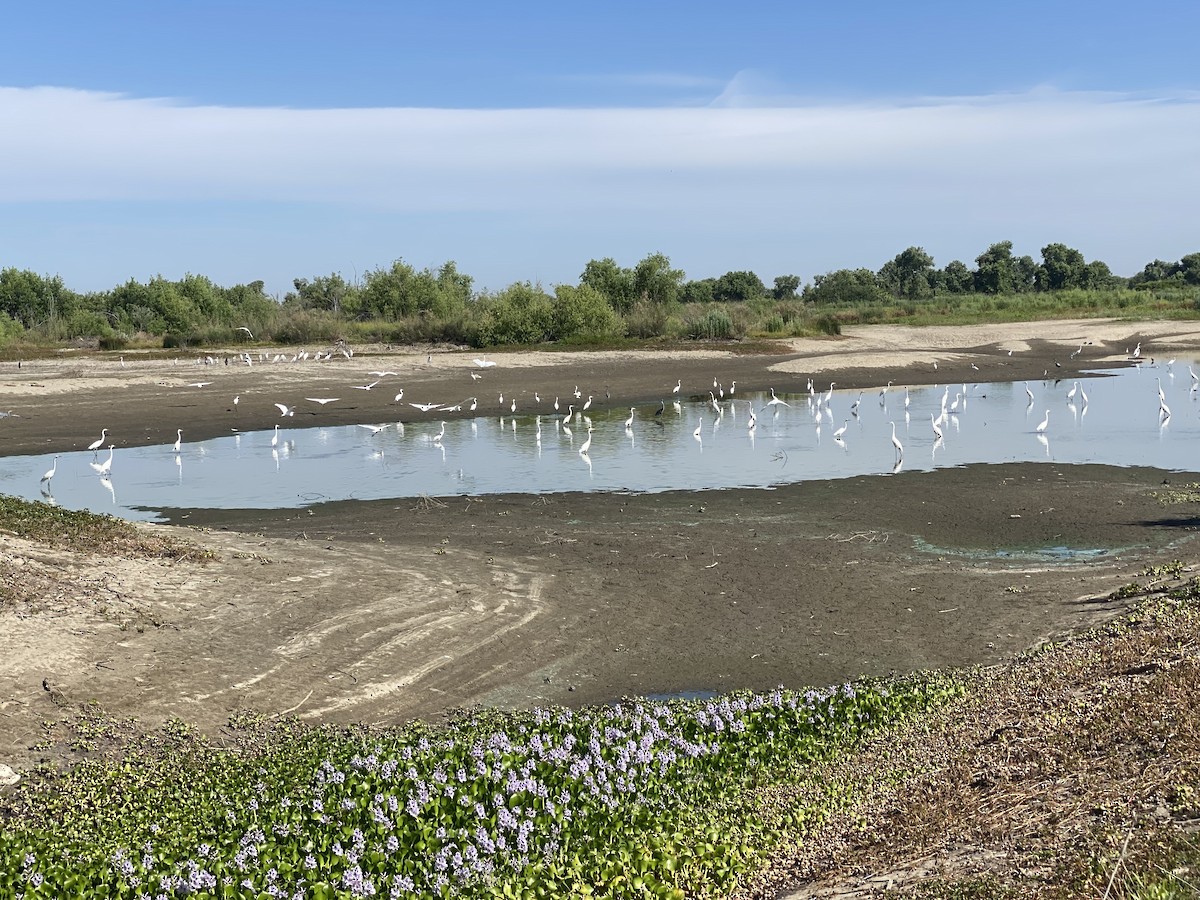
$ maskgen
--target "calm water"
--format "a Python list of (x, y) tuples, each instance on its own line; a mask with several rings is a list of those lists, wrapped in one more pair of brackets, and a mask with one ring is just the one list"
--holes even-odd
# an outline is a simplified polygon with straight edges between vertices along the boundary
[[(1200, 469), (1200, 405), (1185, 360), (1173, 368), (1131, 368), (1080, 382), (1083, 391), (1068, 401), (1073, 382), (1030, 382), (1036, 400), (1029, 403), (1024, 383), (969, 384), (941, 425), (945, 437), (937, 442), (929, 419), (940, 415), (943, 395), (950, 411), (963, 384), (910, 388), (907, 411), (904, 388), (863, 391), (856, 416), (850, 412), (859, 391), (834, 392), (827, 406), (823, 401), (828, 382), (817, 382), (818, 394), (780, 395), (787, 404), (768, 405), (770, 394), (725, 399), (720, 416), (708, 402), (684, 402), (655, 416), (658, 404), (636, 409), (632, 428), (625, 428), (629, 408), (593, 415), (590, 451), (581, 456), (589, 419), (577, 415), (565, 429), (561, 415), (547, 414), (531, 415), (448, 421), (439, 441), (440, 422), (413, 411), (416, 421), (392, 422), (378, 434), (357, 426), (281, 429), (277, 446), (272, 446), (273, 431), (253, 432), (172, 447), (117, 448), (108, 479), (93, 471), (109, 454), (62, 453), (50, 492), (39, 492), (39, 478), (53, 463), (50, 455), (0, 458), (0, 492), (137, 519), (158, 520), (162, 509), (298, 507), (323, 501), (517, 492), (696, 490), (747, 487), (984, 463), (1035, 461), (1151, 466), (1173, 471)], [(1172, 416), (1161, 416), (1157, 378)], [(901, 461), (891, 442), (892, 422), (903, 448)], [(1035, 431), (1049, 409), (1049, 421), (1043, 435)], [(751, 407), (758, 413), (756, 429), (748, 429)], [(833, 433), (848, 422), (841, 439)]]

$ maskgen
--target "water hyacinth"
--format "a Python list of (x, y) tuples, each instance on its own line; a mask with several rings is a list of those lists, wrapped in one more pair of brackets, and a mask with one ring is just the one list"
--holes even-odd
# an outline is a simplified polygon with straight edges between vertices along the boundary
[(775, 782), (944, 697), (953, 689), (945, 683), (910, 681), (886, 687), (866, 683), (800, 693), (780, 689), (764, 694), (737, 693), (704, 701), (655, 702), (636, 699), (589, 710), (543, 709), (508, 715), (481, 713), (435, 733), (422, 727), (379, 733), (302, 732), (250, 762), (200, 748), (191, 751), (183, 772), (177, 759), (155, 777), (130, 786), (129, 767), (95, 767), (58, 786), (58, 799), (69, 809), (86, 790), (124, 799), (120, 807), (84, 803), (90, 814), (16, 817), (0, 834), (0, 897), (197, 896), (341, 897), (500, 896), (507, 890), (564, 893), (581, 884), (616, 897), (644, 891), (665, 896), (726, 888), (772, 846), (787, 823), (721, 822), (720, 810), (755, 786)]

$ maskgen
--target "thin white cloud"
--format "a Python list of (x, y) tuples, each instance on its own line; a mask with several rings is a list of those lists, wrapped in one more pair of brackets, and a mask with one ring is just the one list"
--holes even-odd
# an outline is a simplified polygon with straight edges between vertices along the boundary
[[(70, 202), (326, 204), (369, 210), (371, 215), (504, 212), (568, 231), (636, 233), (648, 249), (681, 242), (697, 227), (728, 231), (728, 241), (762, 241), (761, 232), (796, 234), (796, 242), (839, 241), (858, 264), (879, 265), (883, 260), (850, 245), (871, 238), (894, 253), (911, 243), (933, 244), (925, 235), (987, 234), (987, 240), (1092, 236), (1106, 247), (1130, 232), (1150, 241), (1172, 231), (1192, 237), (1195, 207), (1200, 204), (1200, 101), (1195, 95), (1133, 96), (1035, 89), (1023, 94), (834, 103), (776, 103), (780, 95), (763, 98), (747, 75), (717, 105), (701, 108), (520, 109), (500, 110), (398, 108), (366, 109), (231, 108), (60, 88), (0, 88), (0, 204)], [(591, 245), (576, 251), (583, 260), (605, 250)], [(1169, 250), (1132, 248), (1146, 259)], [(814, 261), (816, 272), (836, 266)]]

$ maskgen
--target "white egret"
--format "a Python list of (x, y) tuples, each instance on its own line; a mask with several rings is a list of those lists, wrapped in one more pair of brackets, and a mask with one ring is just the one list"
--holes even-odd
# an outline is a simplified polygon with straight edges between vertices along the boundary
[(424, 413), (437, 408), (442, 404), (436, 403), (414, 403), (410, 402), (409, 405), (422, 411)]
[(909, 410), (911, 399), (908, 387), (906, 385), (905, 391), (904, 406), (905, 410)]
[(676, 386), (672, 389), (673, 394), (678, 395), (681, 389), (681, 379), (678, 379)]
[(280, 412), (281, 417), (294, 416), (294, 407), (290, 407), (282, 403), (276, 402), (274, 405)]
[(895, 449), (899, 459), (902, 459), (903, 455), (903, 447), (896, 435), (895, 425), (894, 420), (891, 424), (891, 442)]
[(236, 410), (240, 401), (240, 395), (235, 395), (233, 401), (233, 405)]
[(446, 424), (443, 420), (440, 424), (441, 425), (439, 433), (435, 435), (433, 439), (434, 443), (440, 444), (443, 438), (445, 433)]
[(568, 412), (563, 419), (562, 423), (564, 426), (568, 426), (573, 415), (574, 408), (573, 404), (568, 406)]
[(933, 432), (935, 435), (935, 439), (939, 441), (943, 439), (943, 432), (934, 416), (931, 413), (931, 423)]
[(736, 381), (731, 381), (731, 386), (729, 394), (731, 398), (735, 393), (736, 385)]
[(592, 434), (593, 428), (589, 424), (588, 431), (588, 436), (584, 443), (580, 447), (578, 451), (581, 455), (587, 455), (589, 449), (592, 441)]
[(190, 383), (186, 386), (190, 387), (201, 388), (208, 386), (212, 384), (212, 382), (199, 382), (195, 383)]
[(860, 391), (857, 399), (851, 404), (850, 411), (851, 415), (856, 416), (858, 415), (858, 409), (860, 405), (864, 391)]
[(473, 397), (469, 399), (470, 401), (469, 411), (475, 411), (477, 408), (477, 398)]
[(337, 402), (340, 398), (320, 398), (306, 397), (305, 399), (323, 406), (333, 402)]
[(1088, 405), (1089, 400), (1088, 396), (1080, 384), (1079, 390), (1080, 394), (1081, 402), (1086, 408), (1087, 403)]
[(560, 398), (556, 395), (554, 402), (553, 407), (556, 412), (560, 410)]
[(577, 384), (574, 389), (573, 394), (575, 399), (581, 399), (582, 394)]
[(849, 420), (847, 419), (841, 427), (834, 431), (833, 436), (834, 440), (840, 440), (846, 431), (848, 427)]
[(367, 374), (381, 378), (391, 376), (397, 376), (399, 373), (389, 370), (383, 371), (372, 371)]
[(701, 440), (703, 421), (702, 417), (698, 420), (698, 424), (693, 433), (693, 437), (698, 441)]
[(630, 414), (629, 418), (625, 422), (625, 428), (628, 430), (632, 429), (635, 417), (635, 408), (630, 407)]
[(493, 367), (497, 365), (494, 361), (490, 361), (486, 359), (477, 358), (473, 360), (474, 364), (482, 368)]
[(510, 412), (515, 414), (517, 408), (517, 404), (515, 398), (513, 398), (510, 405)]
[(56, 455), (53, 460), (53, 464), (50, 470), (49, 470), (41, 477), (40, 482), (45, 483), (48, 487), (56, 473), (58, 456)]
[(1028, 402), (1031, 406), (1034, 402), (1035, 398), (1033, 393), (1029, 387), (1028, 382), (1024, 382), (1025, 390), (1028, 400)]
[(1079, 387), (1078, 382), (1074, 382), (1072, 387), (1066, 396), (1067, 400), (1069, 404), (1074, 398), (1077, 395)]
[(111, 469), (113, 461), (114, 449), (114, 445), (108, 445), (109, 455), (104, 462), (95, 467), (97, 472), (102, 476), (105, 476)]
[(103, 446), (107, 435), (107, 429), (103, 427), (101, 437), (88, 445), (87, 449), (92, 451), (95, 453)]
[(771, 399), (769, 400), (767, 405), (775, 405), (779, 404), (790, 407), (790, 404), (788, 404), (780, 398), (777, 397), (773, 387), (769, 389), (770, 391)]
[(376, 435), (390, 426), (386, 424), (380, 425), (361, 424), (361, 422), (358, 427), (371, 431), (372, 436)]
[(369, 391), (380, 383), (379, 379), (366, 385), (358, 385), (350, 386), (354, 389)]
[(174, 444), (173, 448), (173, 452), (177, 454), (180, 452), (182, 437), (182, 430), (177, 428), (177, 438)]
[(593, 400), (593, 396), (589, 395), (587, 400), (582, 407), (583, 411), (585, 411), (589, 409), (591, 405)]
[(1049, 412), (1049, 408), (1045, 412), (1045, 417), (1035, 428), (1036, 433), (1040, 434), (1044, 434), (1048, 426)]

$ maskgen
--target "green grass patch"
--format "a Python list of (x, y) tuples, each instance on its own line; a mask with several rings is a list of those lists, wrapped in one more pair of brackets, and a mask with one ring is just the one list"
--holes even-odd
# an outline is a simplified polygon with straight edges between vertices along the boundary
[(191, 543), (135, 525), (112, 516), (65, 509), (0, 494), (0, 530), (50, 547), (81, 552), (98, 552), (110, 555), (181, 560), (202, 561), (214, 558), (214, 554)]

